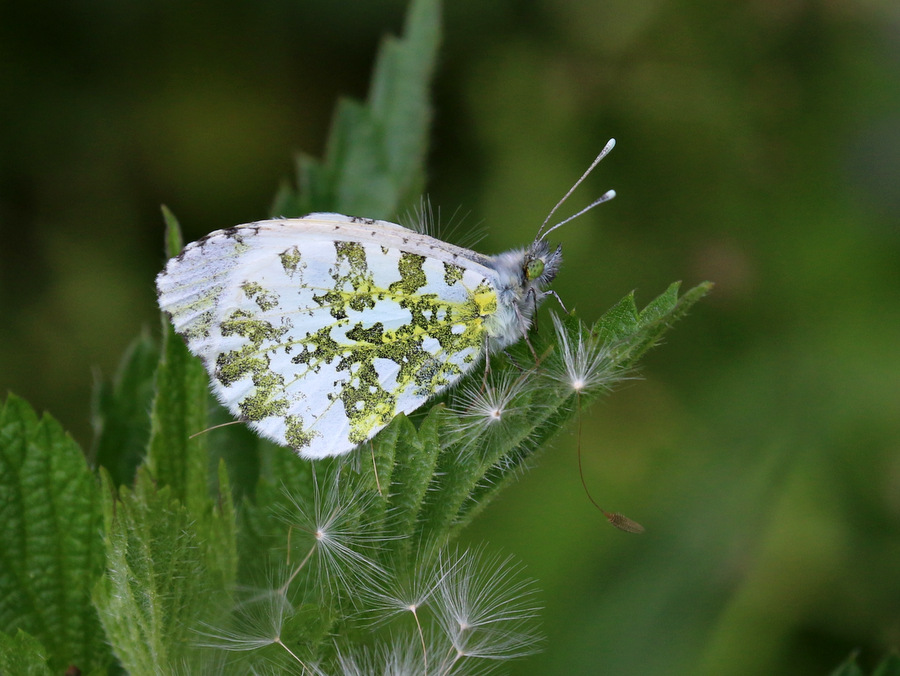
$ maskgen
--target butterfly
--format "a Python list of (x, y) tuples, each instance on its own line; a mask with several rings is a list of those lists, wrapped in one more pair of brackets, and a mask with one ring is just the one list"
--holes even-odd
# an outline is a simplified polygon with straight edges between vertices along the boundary
[(550, 217), (615, 144), (611, 139), (589, 168), (550, 213), (530, 246), (490, 257), (393, 223), (332, 213), (313, 213), (301, 218), (264, 220), (217, 231), (187, 245), (157, 277), (158, 302), (192, 353), (202, 359), (218, 400), (262, 436), (294, 449), (301, 457), (313, 459), (344, 454), (371, 438), (400, 413), (409, 413), (451, 386), (483, 360), (527, 336), (536, 309), (548, 295), (562, 259), (561, 246), (553, 248), (544, 239), (554, 229), (616, 195), (611, 190), (573, 216), (546, 230)]

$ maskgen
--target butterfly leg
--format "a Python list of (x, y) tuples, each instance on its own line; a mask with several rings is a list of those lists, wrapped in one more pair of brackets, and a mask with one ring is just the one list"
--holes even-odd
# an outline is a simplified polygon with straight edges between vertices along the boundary
[(504, 349), (503, 352), (506, 357), (513, 366), (517, 368), (523, 375), (526, 371), (526, 369), (520, 365), (517, 361), (508, 350)]
[(552, 295), (556, 299), (560, 306), (567, 315), (571, 314), (567, 309), (557, 292), (553, 290), (549, 290), (545, 292), (548, 295)]
[(519, 309), (518, 305), (513, 305), (520, 325), (522, 329), (523, 337), (533, 356), (537, 364), (539, 358), (534, 347), (532, 345), (528, 335), (529, 324)]
[[(532, 300), (533, 306), (532, 318), (533, 317), (532, 325), (537, 332), (538, 328), (538, 317), (537, 310), (538, 306), (537, 293), (533, 287), (528, 292)], [(551, 295), (556, 299), (560, 306), (567, 315), (570, 314), (557, 292), (552, 289), (542, 293), (542, 298), (547, 295)], [(534, 355), (537, 363), (539, 360), (528, 338), (527, 331), (523, 331), (526, 342)], [(525, 321), (516, 309), (521, 321)]]
[(488, 379), (490, 374), (490, 361), (489, 338), (485, 333), (484, 351), (485, 359), (485, 367), (483, 376), (482, 387), (481, 391), (484, 392), (487, 386)]
[[(527, 291), (527, 297), (530, 298), (532, 303), (531, 324), (535, 331), (538, 331), (538, 303), (536, 290), (532, 287)], [(528, 341), (527, 330), (524, 330), (526, 341), (531, 348), (530, 342)], [(534, 354), (534, 350), (532, 347), (532, 353)], [(535, 356), (536, 362), (538, 358)]]

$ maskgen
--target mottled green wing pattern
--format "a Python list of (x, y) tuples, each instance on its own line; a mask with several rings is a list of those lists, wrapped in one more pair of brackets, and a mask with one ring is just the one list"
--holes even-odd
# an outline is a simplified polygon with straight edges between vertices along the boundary
[(473, 367), (485, 351), (485, 323), (497, 310), (497, 280), (477, 255), (392, 224), (321, 213), (302, 219), (267, 221), (216, 232), (187, 246), (158, 277), (159, 302), (193, 353), (204, 359), (216, 395), (225, 406), (263, 435), (312, 459), (345, 453), (372, 436), (400, 412), (411, 412)]

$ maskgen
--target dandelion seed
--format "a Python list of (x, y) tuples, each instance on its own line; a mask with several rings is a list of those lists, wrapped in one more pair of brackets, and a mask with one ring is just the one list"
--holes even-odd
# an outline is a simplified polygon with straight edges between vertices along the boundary
[(291, 528), (307, 535), (308, 550), (285, 583), (285, 590), (304, 569), (311, 560), (317, 562), (317, 586), (335, 592), (339, 589), (351, 589), (353, 579), (365, 579), (385, 571), (372, 559), (366, 555), (365, 551), (375, 551), (377, 544), (389, 539), (379, 533), (366, 533), (361, 524), (361, 519), (374, 495), (354, 486), (348, 486), (342, 490), (340, 483), (340, 473), (338, 469), (330, 476), (319, 482), (313, 473), (313, 494), (312, 505), (304, 504), (294, 496), (288, 495), (293, 509), (279, 515)]
[(485, 554), (483, 550), (477, 549), (465, 553), (448, 556), (444, 559), (445, 572), (439, 585), (435, 608), (438, 623), (453, 646), (453, 650), (441, 664), (442, 669), (464, 658), (482, 658), (494, 660), (506, 660), (536, 652), (539, 638), (535, 625), (538, 607), (534, 600), (536, 589), (532, 580), (521, 577), (522, 567), (508, 558)]
[(615, 382), (624, 378), (622, 371), (616, 366), (614, 354), (608, 346), (588, 336), (581, 326), (577, 327), (577, 340), (573, 341), (571, 335), (557, 315), (553, 314), (552, 318), (560, 352), (549, 372), (550, 377), (561, 383), (576, 395), (578, 425), (577, 450), (579, 475), (586, 495), (590, 501), (607, 519), (610, 524), (624, 532), (641, 533), (645, 530), (640, 524), (618, 513), (604, 511), (589, 492), (584, 476), (581, 455), (582, 430), (581, 423), (581, 394), (598, 389), (609, 389)]
[(417, 550), (415, 559), (408, 572), (396, 574), (384, 579), (382, 589), (374, 589), (369, 592), (369, 601), (370, 611), (375, 617), (374, 624), (382, 624), (395, 617), (409, 613), (414, 620), (422, 652), (422, 661), (427, 674), (429, 653), (420, 612), (430, 601), (445, 575), (451, 570), (439, 556), (437, 548), (430, 545), (424, 545)]
[(462, 388), (450, 410), (456, 417), (456, 433), (463, 449), (468, 447), (485, 436), (491, 436), (508, 432), (516, 421), (520, 421), (527, 410), (527, 406), (523, 405), (517, 401), (531, 383), (531, 374), (506, 371), (497, 375), (493, 375), (478, 385), (470, 384)]
[(585, 331), (579, 326), (577, 330), (577, 340), (573, 341), (570, 333), (556, 314), (551, 314), (559, 348), (558, 355), (553, 359), (548, 375), (577, 394), (597, 389), (607, 389), (623, 377), (622, 371), (618, 369), (612, 352), (608, 346), (585, 335)]
[(199, 646), (240, 652), (258, 650), (273, 644), (279, 640), (285, 620), (294, 614), (295, 609), (280, 590), (273, 589), (255, 593), (253, 597), (238, 604), (235, 609), (232, 627), (228, 628), (209, 627), (209, 631), (197, 632), (206, 639), (198, 642)]
[(619, 529), (624, 531), (638, 534), (643, 533), (645, 529), (642, 525), (619, 513), (611, 513), (603, 512), (610, 524)]
[[(338, 673), (342, 676), (450, 676), (451, 671), (429, 671), (424, 662), (419, 643), (414, 637), (394, 636), (389, 641), (381, 642), (372, 650), (358, 646), (352, 646), (350, 650), (338, 651)], [(428, 639), (427, 649), (435, 651), (439, 649), (434, 640)]]
[[(317, 670), (302, 659), (288, 646), (283, 637), (284, 628), (297, 612), (295, 605), (290, 601), (280, 587), (260, 590), (252, 590), (248, 597), (235, 606), (230, 627), (224, 628), (208, 627), (207, 631), (196, 632), (204, 639), (196, 643), (199, 647), (212, 648), (228, 652), (246, 652), (263, 651), (273, 646), (277, 647), (285, 657), (285, 663), (301, 667), (304, 674), (320, 674)], [(274, 653), (266, 652), (269, 657)]]

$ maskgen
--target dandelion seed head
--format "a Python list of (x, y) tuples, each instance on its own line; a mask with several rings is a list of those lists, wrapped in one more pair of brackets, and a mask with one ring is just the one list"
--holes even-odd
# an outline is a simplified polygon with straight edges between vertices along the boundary
[(609, 346), (590, 337), (580, 326), (577, 331), (577, 339), (573, 339), (572, 333), (566, 329), (557, 314), (551, 315), (557, 339), (558, 350), (549, 370), (549, 376), (576, 394), (595, 389), (606, 389), (623, 377), (621, 372), (617, 367), (613, 353)]
[(465, 443), (471, 443), (483, 435), (503, 431), (527, 409), (516, 401), (531, 382), (531, 377), (527, 374), (506, 371), (497, 375), (491, 375), (488, 379), (464, 386), (456, 396), (449, 410), (455, 415), (457, 432)]
[[(374, 648), (370, 649), (363, 645), (356, 644), (348, 647), (337, 646), (337, 668), (333, 673), (344, 676), (449, 676), (454, 673), (452, 664), (445, 665), (439, 664), (427, 669), (422, 642), (415, 636), (394, 635), (388, 640), (376, 642)], [(426, 636), (424, 648), (428, 654), (438, 655), (444, 652), (431, 636)]]
[(448, 554), (444, 562), (448, 567), (438, 587), (438, 599), (434, 605), (437, 619), (457, 655), (469, 658), (484, 658), (494, 660), (510, 659), (532, 653), (537, 649), (539, 638), (535, 625), (538, 608), (534, 601), (535, 588), (532, 580), (521, 577), (522, 569), (510, 559), (484, 554), (483, 550), (476, 549), (461, 553)]
[(262, 588), (243, 588), (238, 590), (238, 600), (233, 611), (230, 625), (226, 627), (215, 627), (208, 624), (204, 630), (196, 632), (202, 638), (195, 643), (199, 646), (232, 652), (247, 652), (260, 650), (279, 642), (285, 624), (296, 612), (296, 608), (275, 579), (287, 576), (283, 572), (271, 573), (270, 587)]
[(360, 526), (360, 515), (364, 512), (373, 496), (350, 483), (342, 485), (338, 471), (320, 479), (313, 477), (313, 491), (311, 500), (288, 494), (289, 506), (277, 514), (295, 534), (299, 532), (301, 536), (293, 539), (289, 549), (289, 557), (297, 562), (291, 579), (302, 572), (304, 580), (312, 583), (312, 587), (333, 592), (351, 588), (354, 580), (371, 578), (383, 571), (370, 555), (385, 538), (381, 533), (368, 532)]
[(361, 587), (360, 591), (366, 598), (366, 604), (372, 617), (372, 624), (383, 624), (400, 615), (416, 615), (424, 608), (430, 605), (445, 570), (437, 556), (437, 550), (427, 545), (417, 549), (414, 561), (408, 570), (400, 571), (393, 569), (388, 573), (376, 577), (370, 580), (371, 584)]

